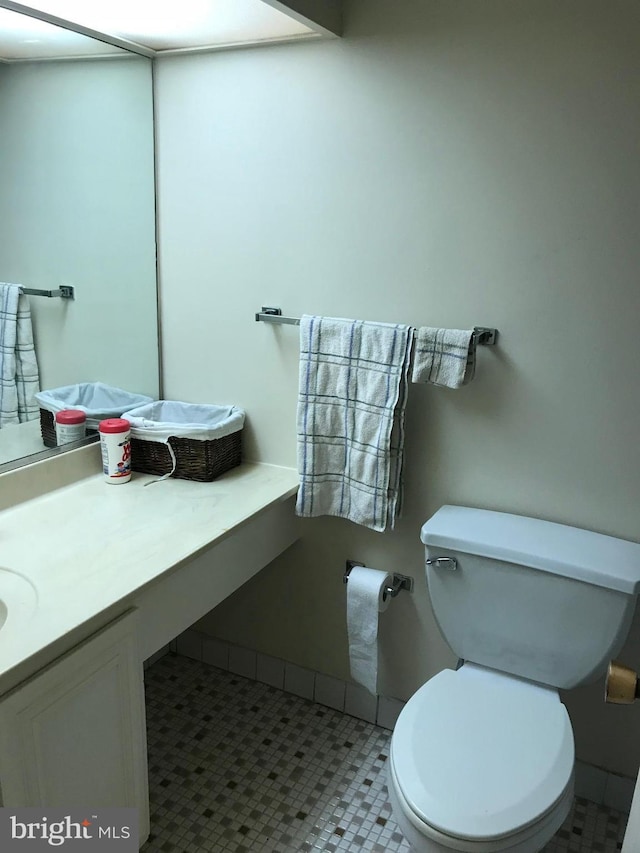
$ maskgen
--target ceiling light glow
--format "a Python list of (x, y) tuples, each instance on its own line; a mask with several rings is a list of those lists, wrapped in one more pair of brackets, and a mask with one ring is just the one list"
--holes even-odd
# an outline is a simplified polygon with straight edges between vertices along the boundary
[(212, 46), (291, 37), (312, 34), (310, 29), (261, 0), (90, 0), (26, 0), (30, 7), (103, 33), (120, 37), (158, 50), (198, 46)]

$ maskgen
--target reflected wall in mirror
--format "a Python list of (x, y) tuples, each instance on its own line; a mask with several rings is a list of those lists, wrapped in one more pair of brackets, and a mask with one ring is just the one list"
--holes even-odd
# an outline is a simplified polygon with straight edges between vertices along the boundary
[[(42, 26), (36, 36), (22, 38), (22, 47), (10, 46), (4, 41), (6, 15), (33, 20), (0, 8), (0, 127), (0, 281), (20, 284), (27, 288), (58, 290), (62, 284), (74, 286), (75, 300), (29, 296), (42, 391), (70, 384), (99, 381), (137, 393), (159, 397), (156, 270), (152, 60), (48, 24)], [(44, 450), (38, 420), (0, 429), (0, 464)], [(79, 43), (90, 44), (91, 57)], [(66, 37), (58, 46), (55, 32)], [(83, 58), (73, 55), (84, 50)]]

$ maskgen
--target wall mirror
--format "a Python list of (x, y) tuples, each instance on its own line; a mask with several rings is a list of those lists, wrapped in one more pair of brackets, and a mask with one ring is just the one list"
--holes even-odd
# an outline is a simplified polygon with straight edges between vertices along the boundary
[[(99, 381), (134, 392), (158, 397), (159, 387), (156, 263), (152, 59), (6, 7), (0, 11), (0, 281), (20, 284), (29, 289), (56, 291), (62, 286), (73, 286), (75, 299), (29, 295), (41, 390), (78, 383)], [(38, 420), (0, 428), (0, 471), (33, 461), (44, 449)]]

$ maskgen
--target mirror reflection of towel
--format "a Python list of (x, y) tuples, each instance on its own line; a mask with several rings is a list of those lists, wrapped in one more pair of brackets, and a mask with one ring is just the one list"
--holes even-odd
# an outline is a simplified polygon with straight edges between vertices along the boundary
[(0, 283), (0, 426), (25, 422), (39, 417), (39, 408), (34, 396), (39, 390), (39, 374), (33, 338), (33, 334), (28, 297), (22, 293), (20, 286), (15, 284)]
[(401, 480), (404, 446), (404, 422), (412, 331), (409, 326), (303, 315), (300, 326), (300, 379), (297, 420), (298, 464), (300, 483), (296, 510), (299, 515), (308, 517), (325, 515), (338, 516), (381, 532), (393, 528), (401, 507)]

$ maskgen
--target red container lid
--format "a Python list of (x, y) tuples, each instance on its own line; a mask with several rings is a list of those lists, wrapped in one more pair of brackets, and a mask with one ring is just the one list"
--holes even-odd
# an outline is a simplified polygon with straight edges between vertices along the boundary
[(128, 431), (131, 425), (128, 420), (121, 418), (110, 418), (101, 421), (99, 424), (99, 431), (105, 433), (119, 433)]
[(86, 421), (86, 415), (84, 411), (73, 409), (69, 409), (67, 410), (63, 410), (56, 413), (55, 418), (56, 423), (65, 424), (79, 424)]

